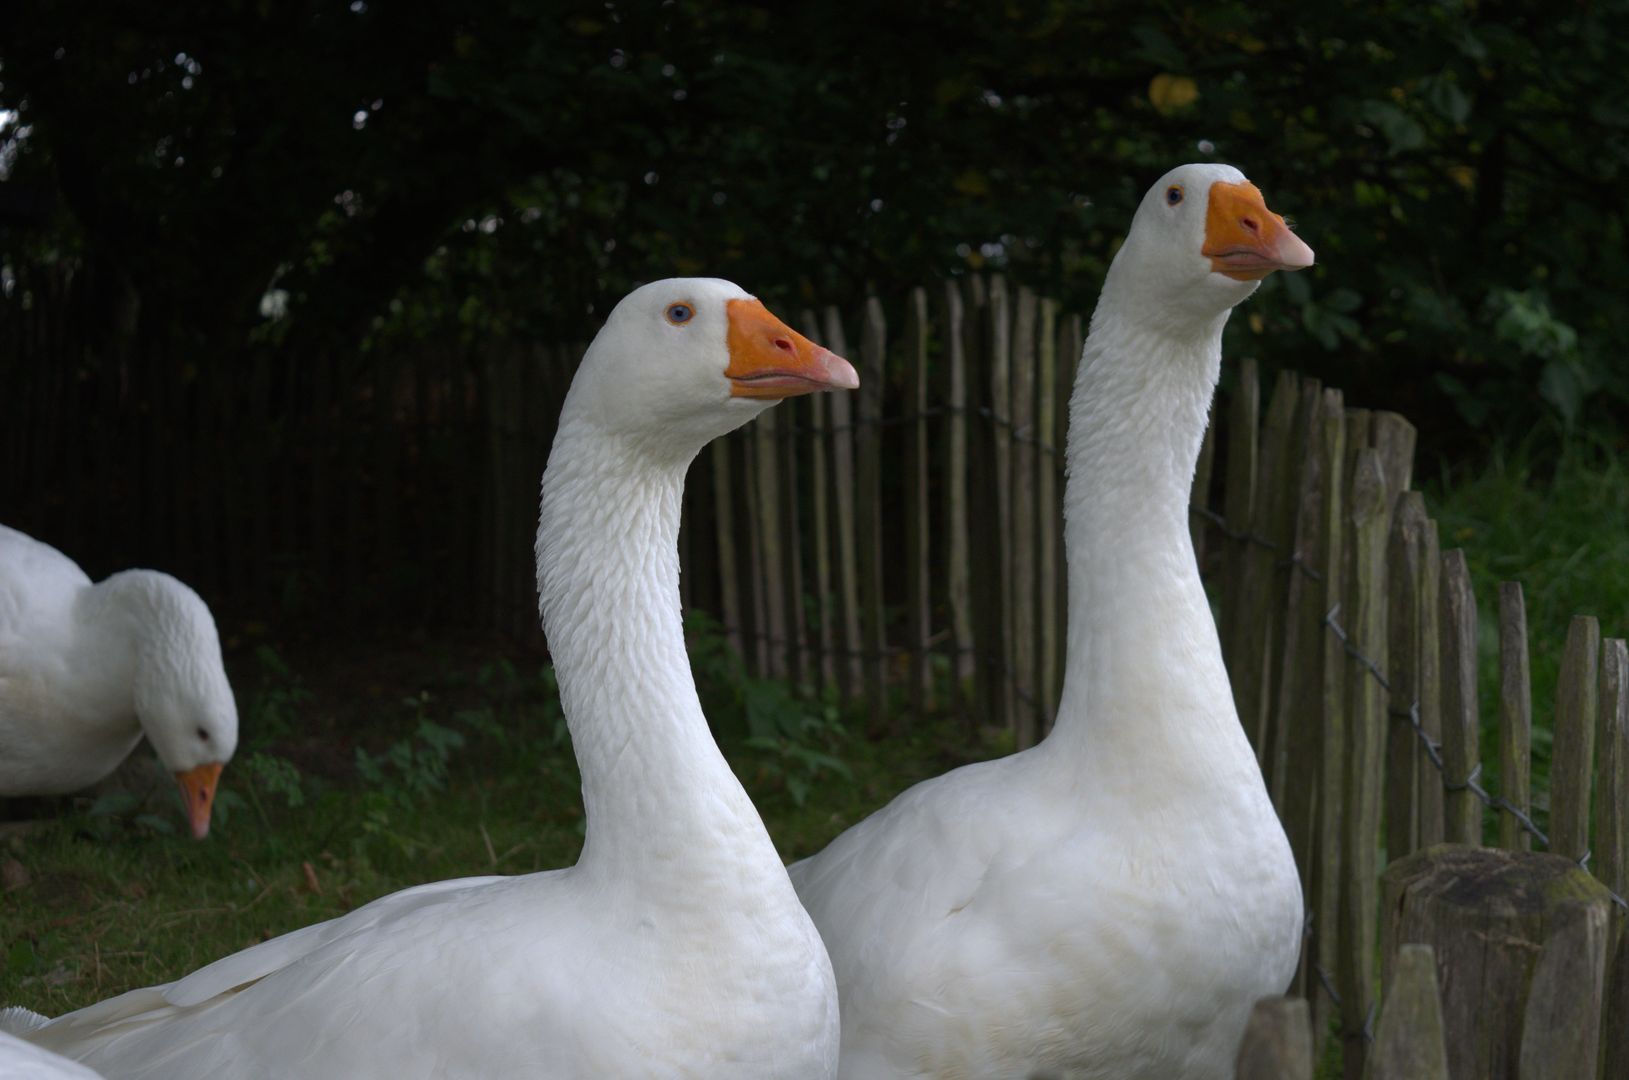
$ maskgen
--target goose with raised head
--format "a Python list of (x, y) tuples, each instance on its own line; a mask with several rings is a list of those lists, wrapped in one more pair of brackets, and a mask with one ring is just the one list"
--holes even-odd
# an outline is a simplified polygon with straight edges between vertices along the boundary
[(0, 796), (64, 794), (87, 787), (111, 774), (145, 734), (165, 767), (176, 776), (194, 836), (207, 836), (218, 776), (235, 751), (239, 731), (236, 704), (224, 668), (216, 624), (206, 604), (193, 590), (170, 575), (150, 570), (126, 570), (94, 584), (78, 565), (57, 550), (18, 531), (0, 525)]
[(855, 1080), (914, 1077), (1024, 1077), (1054, 1073), (1084, 1080), (1219, 1080), (1232, 1075), (1234, 1056), (1252, 1002), (1288, 986), (1301, 944), (1302, 900), (1294, 861), (1237, 715), (1187, 529), (1189, 490), (1219, 371), (1222, 329), (1229, 314), (1272, 271), (1307, 268), (1314, 256), (1235, 168), (1188, 164), (1167, 174), (1145, 195), (1105, 278), (1071, 399), (1065, 503), (1068, 591), (1065, 685), (1054, 728), (1039, 745), (1006, 758), (964, 767), (914, 786), (791, 870), (794, 883), (827, 943), (838, 979), (843, 1021), (841, 1076)]
[(568, 392), (543, 480), (536, 553), (542, 615), (582, 781), (587, 835), (575, 866), (531, 875), (442, 881), (386, 896), (337, 919), (302, 929), (217, 961), (173, 983), (130, 993), (54, 1020), (26, 1037), (126, 1080), (177, 1080), (270, 1075), (368, 1080), (456, 1077), (828, 1078), (836, 1073), (839, 1037), (835, 984), (825, 950), (757, 813), (714, 743), (692, 679), (680, 618), (677, 540), (685, 470), (704, 445), (789, 395), (859, 384), (852, 366), (790, 330), (736, 285), (713, 279), (674, 279), (642, 286), (618, 303), (585, 355)]

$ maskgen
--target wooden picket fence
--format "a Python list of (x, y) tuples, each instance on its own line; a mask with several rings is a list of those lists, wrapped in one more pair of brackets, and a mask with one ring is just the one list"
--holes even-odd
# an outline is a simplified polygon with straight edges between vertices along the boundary
[[(709, 491), (691, 503), (693, 523), (712, 533), (712, 550), (686, 548), (684, 578), (717, 585), (712, 605), (694, 593), (686, 597), (714, 610), (756, 673), (835, 688), (843, 699), (863, 702), (875, 728), (888, 718), (950, 708), (1014, 730), (1019, 746), (1032, 744), (1048, 727), (1061, 686), (1063, 645), (1062, 448), (1074, 367), (1082, 346), (1082, 321), (1025, 288), (1010, 291), (1002, 278), (970, 278), (912, 291), (904, 303), (903, 332), (891, 340), (883, 305), (873, 297), (861, 311), (853, 340), (838, 309), (801, 313), (801, 330), (856, 363), (862, 384), (856, 395), (818, 395), (786, 402), (741, 432), (712, 444)], [(905, 711), (890, 708), (890, 687), (903, 687)]]
[[(1393, 963), (1402, 940), (1381, 951), (1376, 940), (1383, 858), (1399, 868), (1404, 857), (1437, 844), (1483, 845), (1486, 817), (1496, 846), (1514, 851), (1543, 850), (1589, 866), (1619, 941), (1629, 880), (1629, 659), (1623, 639), (1602, 640), (1595, 617), (1577, 616), (1568, 631), (1553, 716), (1547, 830), (1536, 824), (1530, 772), (1533, 714), (1528, 678), (1528, 637), (1520, 584), (1499, 585), (1498, 786), (1482, 779), (1477, 669), (1477, 610), (1463, 550), (1440, 551), (1436, 527), (1410, 484), (1414, 431), (1400, 416), (1345, 407), (1340, 393), (1288, 372), (1279, 375), (1262, 420), (1255, 371), (1245, 363), (1226, 415), (1227, 474), (1220, 516), (1205, 510), (1209, 481), (1202, 463), (1195, 494), (1196, 547), (1219, 542), (1219, 626), (1241, 720), (1251, 738), (1301, 869), (1309, 916), (1305, 955), (1293, 990), (1311, 1002), (1313, 1045), (1320, 1055), (1328, 1031), (1339, 1031), (1347, 1076), (1412, 1074), (1363, 1072), (1386, 1008), (1379, 998), (1376, 962)], [(1597, 975), (1567, 987), (1570, 1012), (1597, 1018), (1591, 1041), (1604, 1032), (1603, 1076), (1629, 1076), (1629, 984)], [(1470, 1078), (1477, 1040), (1451, 1027), (1444, 1032), (1451, 1076)], [(1528, 970), (1489, 993), (1526, 995)], [(1542, 935), (1531, 942), (1534, 958), (1542, 951)]]

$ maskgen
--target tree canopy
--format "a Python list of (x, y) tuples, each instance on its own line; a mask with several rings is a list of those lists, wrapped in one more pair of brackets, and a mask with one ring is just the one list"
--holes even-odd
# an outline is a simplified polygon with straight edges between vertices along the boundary
[(1470, 427), (1515, 430), (1538, 420), (1601, 425), (1629, 401), (1618, 353), (1629, 340), (1629, 312), (1609, 297), (1629, 276), (1618, 182), (1629, 163), (1629, 104), (1616, 79), (1628, 67), (1629, 2), (1515, 3), (1160, 4), (1035, 0), (776, 5), (479, 0), (406, 6), (374, 0), (69, 4), (56, 0), (16, 0), (0, 37), (0, 250), (7, 305), (33, 303), (45, 277), (72, 271), (97, 282), (92, 315), (114, 331), (135, 320), (224, 364), (254, 339), (383, 349), (403, 339), (494, 335), (583, 336), (633, 282), (679, 273), (729, 276), (773, 302), (853, 301), (869, 289), (887, 297), (931, 276), (996, 268), (1087, 311), (1137, 198), (1164, 169), (1186, 160), (1224, 160), (1241, 166), (1320, 254), (1314, 274), (1275, 277), (1230, 329), (1229, 349), (1317, 371), (1380, 404), (1416, 411), (1450, 401)]

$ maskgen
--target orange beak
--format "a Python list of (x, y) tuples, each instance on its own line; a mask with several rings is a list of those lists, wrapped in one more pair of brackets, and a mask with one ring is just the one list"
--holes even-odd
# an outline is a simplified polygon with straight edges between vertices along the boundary
[(187, 771), (175, 774), (182, 793), (193, 835), (198, 839), (203, 839), (208, 834), (215, 791), (224, 765), (220, 761), (201, 765)]
[(1314, 252), (1291, 231), (1284, 219), (1268, 209), (1259, 190), (1248, 182), (1214, 182), (1210, 189), (1203, 254), (1210, 258), (1213, 271), (1240, 281), (1260, 280), (1276, 270), (1297, 271), (1313, 265)]
[(850, 363), (791, 330), (755, 299), (734, 299), (727, 301), (729, 363), (724, 373), (731, 382), (731, 397), (778, 399), (824, 390), (858, 388), (858, 375)]

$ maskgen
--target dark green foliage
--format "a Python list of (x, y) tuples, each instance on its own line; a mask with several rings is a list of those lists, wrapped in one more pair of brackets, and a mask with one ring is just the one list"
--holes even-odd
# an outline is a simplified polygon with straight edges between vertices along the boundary
[[(632, 282), (681, 272), (729, 275), (778, 302), (853, 301), (869, 286), (890, 297), (934, 274), (994, 265), (1085, 310), (1141, 190), (1170, 164), (1209, 157), (1239, 163), (1302, 228), (1323, 264), (1315, 274), (1274, 279), (1231, 330), (1231, 350), (1321, 370), (1327, 381), (1417, 417), (1447, 401), (1473, 426), (1527, 424), (1543, 412), (1574, 425), (1623, 404), (1626, 382), (1613, 359), (1629, 337), (1624, 306), (1607, 301), (1629, 278), (1619, 184), (1629, 157), (1629, 113), (1616, 77), (1626, 68), (1629, 4), (1214, 4), (881, 2), (866, 5), (604, 4), (478, 0), (427, 5), (327, 2), (70, 6), (53, 0), (13, 4), (0, 56), (0, 107), (21, 110), (1, 137), (10, 166), (0, 251), (23, 291), (46, 292), (49, 268), (81, 267), (100, 283), (89, 301), (109, 332), (134, 320), (209, 347), (204, 362), (227, 361), (249, 336), (349, 346), (513, 334), (579, 338)], [(260, 297), (269, 286), (287, 291), (287, 317), (263, 320)]]

